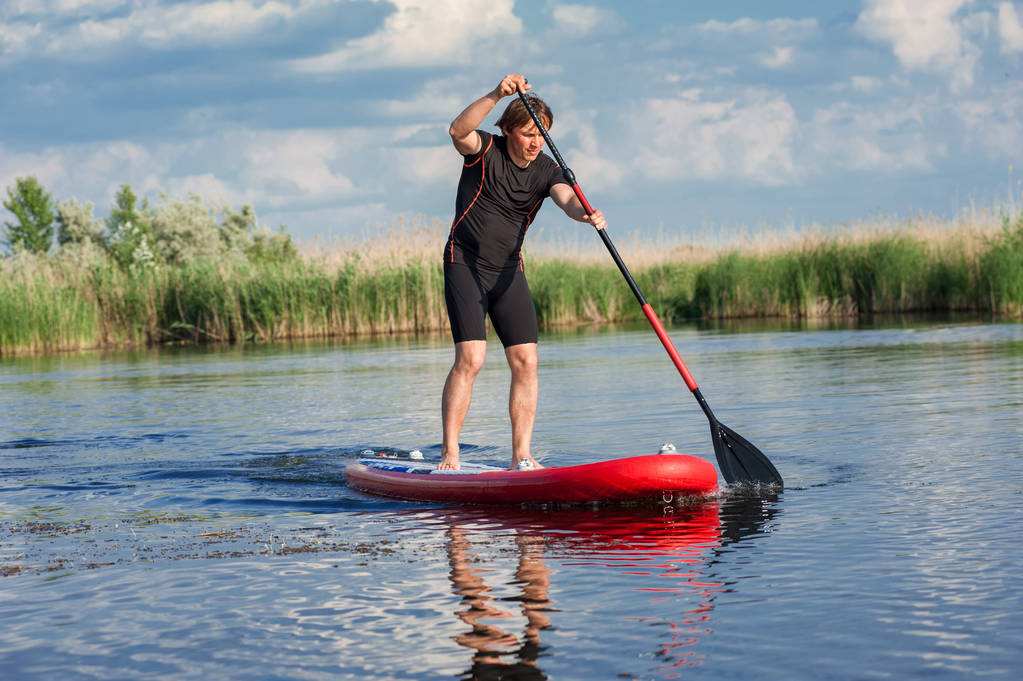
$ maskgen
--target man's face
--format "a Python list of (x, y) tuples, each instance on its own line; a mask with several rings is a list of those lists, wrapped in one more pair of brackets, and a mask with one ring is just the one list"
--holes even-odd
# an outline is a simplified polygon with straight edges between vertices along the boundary
[(508, 135), (508, 139), (512, 155), (519, 160), (531, 162), (538, 156), (543, 147), (544, 140), (541, 134), (532, 121), (525, 125), (511, 130)]

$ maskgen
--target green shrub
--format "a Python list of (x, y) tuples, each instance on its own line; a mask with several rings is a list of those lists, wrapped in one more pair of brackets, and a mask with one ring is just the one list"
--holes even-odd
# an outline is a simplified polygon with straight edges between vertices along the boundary
[(93, 216), (93, 205), (89, 203), (82, 204), (75, 200), (71, 199), (59, 203), (57, 208), (58, 242), (62, 248), (87, 243), (105, 247), (104, 228), (102, 222)]
[(289, 235), (282, 229), (277, 232), (271, 232), (264, 228), (256, 231), (251, 235), (251, 241), (244, 246), (244, 252), (251, 261), (262, 263), (279, 263), (292, 261), (298, 259), (298, 251)]
[(238, 213), (228, 207), (223, 209), (222, 219), (219, 228), (220, 237), (225, 249), (230, 252), (244, 253), (252, 242), (253, 236), (257, 229), (257, 224), (255, 212), (251, 206), (245, 204)]
[(184, 201), (176, 201), (164, 196), (151, 212), (149, 219), (154, 255), (159, 262), (177, 265), (200, 258), (216, 257), (226, 250), (219, 227), (212, 210), (197, 196), (193, 195)]

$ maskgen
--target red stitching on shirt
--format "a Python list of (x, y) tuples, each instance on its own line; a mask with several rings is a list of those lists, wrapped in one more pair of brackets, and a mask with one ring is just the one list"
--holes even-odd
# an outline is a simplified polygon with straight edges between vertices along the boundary
[(449, 233), (449, 242), (450, 262), (454, 263), (454, 244), (453, 235), (456, 227), (466, 216), (481, 194), (485, 181), (485, 162), (484, 157), (491, 147), (493, 143), (493, 137), (491, 137), (486, 148), (482, 152), (477, 160), (463, 165), (467, 168), (481, 161), (481, 178), (479, 187), (475, 196), (462, 214), (455, 220), (454, 220)]
[(488, 142), (487, 148), (482, 152), (476, 160), (470, 163), (465, 163), (463, 166), (467, 168), (472, 166), (481, 161), (486, 153), (489, 149), (493, 143), (493, 137), (492, 135)]

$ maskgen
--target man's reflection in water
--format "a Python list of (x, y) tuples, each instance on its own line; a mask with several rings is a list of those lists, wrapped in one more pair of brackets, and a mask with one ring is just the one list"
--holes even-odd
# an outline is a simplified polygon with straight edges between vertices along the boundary
[(451, 581), (457, 594), (461, 596), (463, 608), (455, 614), (472, 629), (454, 638), (457, 643), (474, 651), (472, 665), (465, 676), (471, 679), (547, 679), (536, 664), (540, 651), (540, 632), (550, 626), (550, 620), (546, 613), (550, 606), (549, 596), (550, 572), (543, 562), (543, 537), (519, 534), (515, 539), (519, 555), (514, 583), (522, 586), (520, 595), (517, 599), (526, 622), (520, 637), (493, 624), (492, 620), (513, 618), (513, 614), (495, 604), (490, 588), (473, 565), (474, 559), (467, 532), (454, 524), (448, 531), (448, 547)]

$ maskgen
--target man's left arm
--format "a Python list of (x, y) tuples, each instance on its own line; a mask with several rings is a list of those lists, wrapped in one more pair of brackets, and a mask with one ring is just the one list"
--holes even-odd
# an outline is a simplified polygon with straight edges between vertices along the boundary
[(596, 210), (591, 214), (587, 214), (578, 198), (570, 186), (565, 183), (557, 183), (550, 188), (550, 196), (559, 207), (564, 211), (566, 215), (574, 220), (591, 224), (597, 229), (604, 229), (607, 225), (606, 220), (600, 210)]

